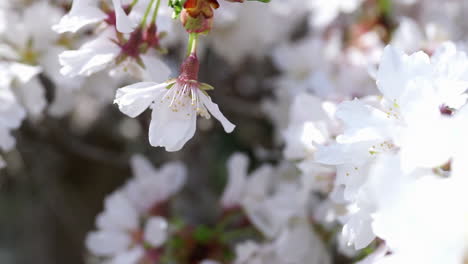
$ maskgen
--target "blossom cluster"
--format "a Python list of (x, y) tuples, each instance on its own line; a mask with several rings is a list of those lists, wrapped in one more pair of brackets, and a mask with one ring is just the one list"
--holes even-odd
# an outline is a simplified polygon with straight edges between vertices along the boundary
[(136, 155), (131, 160), (132, 169), (134, 177), (121, 188), (115, 191), (105, 199), (105, 210), (97, 216), (96, 221), (97, 231), (89, 233), (86, 239), (86, 246), (95, 256), (102, 257), (108, 263), (138, 263), (144, 261), (148, 263), (155, 263), (162, 258), (161, 246), (167, 241), (167, 237), (173, 232), (170, 228), (165, 207), (171, 197), (182, 187), (185, 182), (187, 172), (185, 167), (181, 164), (176, 162), (167, 164), (159, 169), (155, 169), (148, 160), (142, 156)]

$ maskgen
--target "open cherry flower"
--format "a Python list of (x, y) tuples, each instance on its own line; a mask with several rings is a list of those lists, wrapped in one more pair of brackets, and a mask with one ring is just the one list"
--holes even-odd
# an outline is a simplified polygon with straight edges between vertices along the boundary
[(220, 111), (218, 105), (213, 103), (210, 97), (206, 94), (205, 90), (214, 89), (210, 85), (198, 82), (198, 75), (199, 63), (196, 55), (192, 54), (186, 58), (181, 67), (181, 73), (177, 79), (173, 79), (163, 83), (143, 82), (138, 83), (121, 88), (117, 91), (114, 103), (118, 104), (120, 110), (125, 114), (131, 117), (135, 117), (139, 115), (148, 108), (152, 108), (152, 118), (149, 130), (149, 140), (151, 145), (164, 147), (168, 151), (179, 151), (189, 139), (193, 137), (196, 129), (196, 125), (197, 115), (210, 119), (210, 113), (220, 121), (227, 133), (232, 132), (235, 127)]

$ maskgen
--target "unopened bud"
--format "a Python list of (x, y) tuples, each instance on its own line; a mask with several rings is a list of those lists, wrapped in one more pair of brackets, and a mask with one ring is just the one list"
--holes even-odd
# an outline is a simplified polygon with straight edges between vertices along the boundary
[(188, 33), (204, 33), (210, 31), (212, 27), (213, 22), (214, 10), (219, 7), (217, 0), (187, 0), (184, 5), (184, 8), (181, 13), (181, 20), (184, 27)]

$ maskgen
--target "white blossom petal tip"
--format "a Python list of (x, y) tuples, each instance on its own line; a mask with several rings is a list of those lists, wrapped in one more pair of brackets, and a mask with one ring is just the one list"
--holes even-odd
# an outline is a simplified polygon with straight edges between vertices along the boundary
[(158, 84), (153, 82), (142, 82), (126, 86), (121, 88), (117, 90), (115, 98), (114, 103), (118, 105), (120, 111), (128, 116), (133, 118), (139, 115), (151, 105), (157, 96), (161, 93), (166, 90), (167, 83)]
[(219, 108), (217, 104), (213, 103), (210, 97), (206, 95), (201, 91), (198, 91), (199, 96), (201, 101), (206, 107), (213, 116), (219, 121), (220, 121), (225, 131), (225, 132), (230, 133), (234, 130), (235, 126), (235, 125), (228, 120), (222, 113)]
[(115, 11), (116, 19), (116, 27), (119, 32), (124, 33), (129, 33), (133, 32), (133, 31), (137, 25), (134, 21), (132, 21), (128, 15), (127, 15), (122, 7), (122, 5), (121, 0), (112, 0)]
[(62, 17), (58, 24), (52, 26), (52, 29), (59, 34), (67, 32), (75, 33), (80, 29), (88, 25), (92, 24), (97, 23), (105, 19), (108, 16), (98, 8), (90, 5), (91, 0), (74, 0), (72, 4), (72, 8), (68, 14)]
[(148, 219), (144, 232), (144, 239), (154, 247), (158, 247), (162, 246), (167, 239), (168, 235), (168, 222), (163, 217), (155, 216), (157, 217), (152, 217)]

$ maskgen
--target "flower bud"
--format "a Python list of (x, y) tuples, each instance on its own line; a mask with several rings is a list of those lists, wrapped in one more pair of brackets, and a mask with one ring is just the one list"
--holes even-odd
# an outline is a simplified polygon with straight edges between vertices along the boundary
[(215, 9), (219, 7), (217, 0), (187, 0), (184, 5), (184, 8), (181, 13), (181, 20), (184, 27), (188, 33), (202, 33), (210, 31), (213, 23), (214, 8)]

